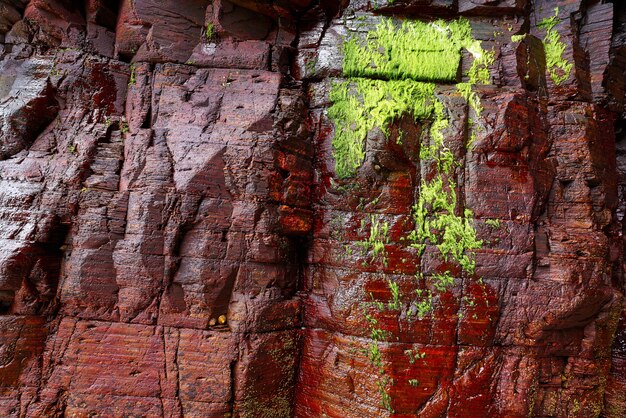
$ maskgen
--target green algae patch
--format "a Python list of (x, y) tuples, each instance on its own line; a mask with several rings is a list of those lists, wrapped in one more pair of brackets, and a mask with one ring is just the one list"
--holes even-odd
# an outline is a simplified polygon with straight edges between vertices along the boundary
[(415, 221), (416, 227), (408, 237), (412, 246), (423, 252), (427, 244), (436, 245), (444, 261), (456, 261), (466, 273), (473, 274), (475, 269), (475, 261), (471, 251), (482, 248), (482, 241), (477, 238), (476, 231), (470, 219), (473, 215), (471, 211), (466, 210), (463, 217), (456, 215), (457, 208), (456, 193), (454, 192), (455, 184), (449, 181), (447, 187), (440, 175), (431, 181), (421, 181), (420, 194), (418, 201), (413, 208), (413, 217)]
[[(483, 243), (478, 239), (472, 222), (473, 212), (459, 208), (453, 177), (458, 163), (446, 144), (444, 132), (449, 125), (448, 113), (443, 103), (436, 95), (434, 80), (456, 80), (462, 49), (469, 51), (474, 58), (467, 75), (468, 82), (455, 84), (459, 95), (465, 99), (475, 116), (479, 118), (483, 110), (480, 99), (473, 87), (478, 84), (488, 84), (490, 80), (489, 68), (495, 60), (494, 52), (483, 50), (481, 43), (473, 38), (469, 20), (461, 19), (447, 22), (440, 20), (434, 22), (404, 21), (401, 26), (395, 25), (391, 19), (383, 19), (364, 39), (350, 38), (344, 45), (344, 75), (348, 76), (348, 81), (333, 83), (330, 94), (332, 105), (328, 111), (329, 118), (334, 122), (333, 153), (336, 162), (335, 171), (338, 178), (345, 179), (354, 176), (365, 159), (365, 144), (368, 133), (378, 128), (388, 138), (390, 125), (403, 115), (410, 115), (417, 121), (428, 121), (426, 133), (421, 139), (419, 160), (435, 162), (436, 171), (430, 179), (421, 179), (419, 197), (411, 210), (416, 227), (407, 237), (409, 244), (423, 252), (427, 245), (436, 246), (443, 260), (456, 262), (466, 274), (473, 274), (475, 270), (474, 250), (481, 248)], [(373, 242), (366, 240), (361, 244), (364, 249), (374, 253), (373, 257), (384, 250), (373, 246)], [(474, 137), (473, 121), (469, 118), (471, 135), (466, 146), (470, 147)], [(439, 280), (441, 289), (452, 284), (451, 280)]]
[[(336, 176), (341, 179), (353, 177), (365, 160), (367, 134), (378, 129), (388, 140), (392, 123), (407, 114), (426, 127), (420, 135), (419, 160), (431, 164), (434, 172), (421, 180), (419, 193), (411, 212), (415, 226), (404, 240), (422, 255), (427, 245), (436, 248), (442, 260), (456, 263), (466, 275), (473, 275), (476, 269), (475, 252), (483, 243), (477, 236), (473, 223), (473, 213), (459, 204), (454, 179), (455, 171), (460, 165), (446, 143), (446, 129), (450, 126), (449, 113), (437, 93), (435, 82), (454, 82), (458, 81), (462, 50), (467, 50), (475, 58), (466, 75), (467, 82), (456, 84), (457, 92), (467, 103), (475, 118), (480, 116), (484, 108), (473, 86), (490, 83), (490, 67), (495, 59), (495, 53), (483, 49), (480, 42), (472, 38), (470, 23), (464, 19), (446, 22), (440, 20), (435, 22), (406, 21), (398, 27), (389, 19), (385, 19), (363, 39), (351, 38), (344, 45), (344, 74), (348, 80), (333, 83), (330, 94), (331, 104), (327, 115), (336, 128), (332, 142)], [(433, 293), (427, 289), (416, 289), (416, 299), (406, 305), (398, 283), (387, 278), (390, 299), (385, 303), (373, 299), (361, 305), (371, 341), (366, 352), (368, 360), (378, 373), (377, 386), (383, 408), (394, 413), (390, 389), (395, 383), (385, 369), (380, 344), (393, 337), (375, 317), (375, 313), (389, 310), (406, 311), (406, 317), (424, 318), (433, 312)], [(385, 247), (389, 242), (389, 224), (380, 221), (376, 215), (370, 215), (369, 235), (356, 245), (373, 260), (381, 258), (383, 266), (388, 267)], [(455, 277), (449, 270), (432, 275), (431, 284), (440, 293), (455, 285)], [(468, 149), (474, 137), (474, 124), (470, 116), (468, 123), (471, 134), (467, 145)], [(367, 220), (362, 220), (360, 232), (367, 235)], [(412, 379), (411, 387), (419, 386), (417, 380)], [(422, 281), (423, 275), (418, 272), (417, 278)]]
[(335, 122), (335, 135), (333, 141), (333, 148), (336, 165), (336, 173), (339, 178), (345, 178), (353, 176), (361, 165), (365, 156), (365, 140), (368, 132), (377, 127), (388, 135), (388, 128), (391, 122), (406, 113), (412, 114), (416, 119), (428, 118), (433, 111), (432, 99), (434, 95), (434, 84), (417, 82), (410, 80), (395, 80), (387, 81), (359, 78), (346, 82), (342, 82), (334, 84), (329, 97), (334, 104), (328, 109), (328, 117)]
[(572, 63), (563, 58), (563, 54), (566, 48), (565, 43), (561, 42), (559, 33), (555, 30), (555, 26), (562, 20), (558, 17), (559, 11), (558, 7), (554, 9), (555, 14), (548, 18), (543, 19), (537, 26), (546, 31), (546, 35), (543, 41), (546, 59), (546, 64), (549, 75), (555, 85), (560, 85), (569, 78), (573, 67)]
[(434, 22), (406, 21), (397, 27), (391, 19), (384, 19), (362, 39), (355, 37), (348, 39), (343, 46), (344, 57), (343, 73), (350, 81), (336, 83), (331, 87), (330, 97), (332, 104), (328, 111), (328, 115), (335, 125), (335, 135), (332, 141), (336, 175), (342, 179), (353, 177), (365, 159), (365, 141), (368, 132), (377, 128), (387, 135), (389, 125), (396, 119), (404, 114), (410, 114), (417, 120), (432, 119), (431, 136), (439, 148), (443, 142), (442, 130), (447, 126), (443, 106), (435, 96), (435, 81), (453, 82), (457, 81), (462, 49), (467, 50), (475, 58), (467, 74), (468, 82), (456, 85), (478, 117), (481, 110), (479, 97), (474, 92), (471, 86), (489, 83), (489, 67), (494, 61), (494, 53), (483, 49), (480, 42), (472, 38), (471, 26), (468, 20), (462, 18), (451, 22), (439, 20)]
[[(349, 39), (344, 46), (344, 73), (349, 80), (333, 83), (330, 94), (332, 105), (327, 112), (334, 125), (333, 152), (336, 164), (335, 169), (337, 177), (344, 179), (354, 176), (365, 159), (365, 144), (368, 133), (378, 128), (387, 137), (390, 125), (403, 115), (410, 115), (417, 121), (428, 121), (427, 135), (422, 138), (419, 154), (420, 161), (433, 161), (437, 167), (433, 178), (421, 180), (419, 198), (411, 210), (416, 227), (407, 238), (409, 243), (422, 253), (427, 245), (436, 246), (443, 260), (456, 262), (466, 274), (473, 274), (475, 270), (474, 250), (481, 248), (483, 243), (478, 239), (472, 222), (473, 212), (459, 209), (453, 178), (454, 170), (459, 164), (446, 145), (444, 133), (449, 124), (446, 108), (436, 94), (433, 80), (454, 79), (459, 65), (461, 49), (465, 49), (473, 55), (474, 60), (467, 74), (468, 81), (456, 84), (458, 93), (464, 98), (476, 117), (480, 117), (483, 110), (479, 96), (474, 90), (474, 85), (490, 83), (489, 67), (495, 61), (494, 53), (483, 49), (480, 42), (472, 38), (471, 27), (467, 19), (445, 22), (440, 20), (435, 22), (405, 21), (399, 28), (389, 19), (384, 19), (363, 40)], [(373, 253), (372, 258), (384, 252), (384, 244), (368, 240), (362, 242), (363, 249)], [(440, 289), (453, 285), (451, 280), (437, 280)], [(469, 120), (471, 134), (467, 146), (471, 147), (474, 137), (473, 120)]]
[[(373, 262), (380, 257), (384, 266), (387, 266), (387, 261), (385, 245), (389, 243), (389, 226), (388, 222), (382, 222), (374, 215), (370, 215), (370, 225), (368, 238), (362, 241), (359, 241), (355, 244), (362, 249), (366, 253), (371, 255), (371, 261)], [(365, 220), (362, 220), (360, 231), (365, 230)]]
[(480, 44), (472, 38), (470, 22), (464, 19), (447, 22), (442, 20), (428, 23), (419, 21), (404, 21), (400, 27), (396, 26), (391, 19), (383, 19), (374, 31), (370, 31), (363, 41), (353, 37), (344, 44), (344, 75), (351, 77), (368, 77), (388, 79), (412, 79), (418, 81), (454, 82), (458, 79), (462, 48), (468, 49), (476, 58), (481, 54)]

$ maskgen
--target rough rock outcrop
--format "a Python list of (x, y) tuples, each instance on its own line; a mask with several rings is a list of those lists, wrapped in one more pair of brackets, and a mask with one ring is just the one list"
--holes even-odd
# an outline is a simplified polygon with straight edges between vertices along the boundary
[[(626, 413), (626, 311), (624, 307), (624, 240), (626, 204), (626, 147), (624, 107), (626, 88), (626, 4), (599, 0), (342, 0), (120, 0), (0, 0), (0, 416), (291, 417), (623, 417)], [(346, 72), (346, 42), (370, 43), (381, 24), (401, 30), (401, 20), (467, 21), (485, 56), (470, 47), (459, 51), (458, 75), (434, 82), (406, 73)], [(359, 165), (347, 177), (337, 171), (338, 154), (337, 87), (347, 80), (380, 85), (390, 79), (434, 88), (425, 102), (434, 111), (423, 117), (404, 111), (363, 134)], [(446, 226), (419, 233), (419, 219), (433, 223), (453, 200), (447, 219), (458, 220), (476, 240), (453, 258), (446, 257), (436, 239)], [(440, 209), (431, 201), (423, 219), (416, 216), (429, 184), (442, 177)], [(439, 131), (451, 165), (427, 156)], [(474, 63), (483, 58), (487, 73), (477, 78)]]

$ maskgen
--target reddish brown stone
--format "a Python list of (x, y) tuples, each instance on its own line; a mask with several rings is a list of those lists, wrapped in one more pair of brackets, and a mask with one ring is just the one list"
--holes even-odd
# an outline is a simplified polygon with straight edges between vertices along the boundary
[[(623, 294), (624, 214), (626, 210), (626, 148), (623, 107), (626, 88), (626, 7), (619, 2), (568, 0), (396, 0), (319, 0), (128, 0), (122, 1), (0, 0), (0, 417), (104, 416), (187, 417), (597, 417), (618, 418), (626, 415), (626, 356)], [(389, 138), (373, 131), (368, 137), (365, 162), (353, 179), (336, 179), (331, 145), (335, 128), (327, 113), (332, 85), (342, 74), (342, 43), (351, 32), (361, 36), (385, 15), (407, 18), (469, 18), (475, 37), (496, 54), (489, 85), (476, 88), (483, 105), (473, 149), (467, 149), (469, 107), (452, 86), (438, 85), (436, 91), (451, 121), (443, 134), (458, 165), (447, 177), (458, 185), (459, 213), (469, 208), (482, 248), (476, 251), (476, 272), (468, 275), (429, 244), (422, 253), (405, 239), (415, 226), (412, 214), (422, 178), (432, 178), (436, 167), (416, 157), (428, 124), (403, 115), (389, 126)], [(560, 20), (555, 27), (565, 45), (563, 57), (575, 67), (561, 86), (547, 76), (541, 20), (553, 16), (558, 5)], [(383, 256), (373, 256), (364, 246), (374, 222), (387, 223)], [(453, 283), (446, 290), (437, 289), (435, 275), (449, 270)], [(470, 69), (470, 55), (464, 52), (461, 70)], [(418, 316), (418, 304), (426, 300), (430, 308)], [(528, 32), (524, 39), (515, 43), (511, 37)], [(382, 334), (373, 335), (372, 322)]]

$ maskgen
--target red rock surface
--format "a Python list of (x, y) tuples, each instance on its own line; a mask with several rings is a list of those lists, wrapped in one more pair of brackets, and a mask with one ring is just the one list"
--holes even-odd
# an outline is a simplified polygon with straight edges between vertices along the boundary
[[(395, 1), (229, 0), (130, 1), (0, 0), (0, 416), (5, 417), (238, 417), (626, 417), (626, 311), (623, 303), (626, 194), (626, 144), (624, 103), (626, 88), (626, 4), (597, 0), (399, 0)], [(418, 321), (395, 309), (374, 315), (385, 336), (379, 345), (392, 413), (381, 405), (380, 373), (366, 356), (372, 340), (362, 303), (391, 300), (387, 279), (399, 283), (404, 307), (443, 265), (431, 247), (422, 256), (403, 239), (412, 227), (411, 208), (417, 198), (420, 176), (428, 169), (415, 158), (415, 144), (372, 143), (358, 175), (346, 182), (336, 179), (331, 144), (334, 128), (326, 113), (330, 86), (342, 73), (341, 41), (363, 21), (373, 25), (386, 15), (414, 18), (467, 16), (475, 37), (496, 54), (490, 85), (478, 88), (484, 108), (474, 149), (465, 151), (466, 124), (453, 122), (444, 134), (460, 164), (454, 173), (462, 206), (472, 210), (478, 235), (487, 244), (478, 252), (475, 278), (455, 270), (455, 286), (433, 295), (433, 312)], [(552, 15), (557, 5), (563, 20), (556, 26), (574, 69), (565, 83), (556, 86), (546, 73), (539, 21)], [(387, 265), (354, 251), (372, 215), (390, 224)], [(465, 121), (470, 111), (451, 86), (439, 85), (436, 90), (455, 120)], [(403, 117), (391, 127), (392, 136), (423, 129), (416, 121)], [(514, 43), (510, 36), (528, 32), (533, 35)]]

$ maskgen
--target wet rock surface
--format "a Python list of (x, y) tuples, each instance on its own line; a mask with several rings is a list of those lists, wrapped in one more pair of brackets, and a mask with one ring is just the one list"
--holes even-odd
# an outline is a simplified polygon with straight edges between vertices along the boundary
[[(619, 417), (626, 416), (626, 317), (623, 294), (626, 145), (624, 111), (626, 64), (626, 7), (619, 2), (570, 0), (459, 0), (333, 1), (231, 0), (129, 1), (0, 0), (0, 416), (297, 417)], [(365, 38), (385, 19), (451, 19), (468, 18), (474, 36), (495, 58), (489, 69), (490, 84), (474, 86), (483, 109), (479, 116), (451, 83), (437, 83), (434, 95), (444, 106), (449, 123), (442, 132), (455, 163), (448, 176), (455, 182), (458, 214), (468, 218), (483, 246), (472, 252), (476, 265), (472, 275), (442, 257), (434, 244), (418, 249), (407, 238), (415, 228), (414, 207), (435, 166), (419, 158), (421, 139), (429, 133), (431, 122), (400, 114), (385, 132), (374, 129), (366, 134), (363, 163), (349, 179), (336, 175), (333, 143), (337, 128), (328, 115), (333, 87), (343, 80), (344, 41)], [(556, 14), (562, 60), (573, 67), (561, 82), (551, 71), (545, 21)], [(466, 50), (461, 56), (458, 82), (465, 81), (473, 59)], [(381, 248), (372, 253), (373, 231), (385, 224)], [(435, 279), (445, 272), (452, 281), (443, 289)]]

